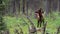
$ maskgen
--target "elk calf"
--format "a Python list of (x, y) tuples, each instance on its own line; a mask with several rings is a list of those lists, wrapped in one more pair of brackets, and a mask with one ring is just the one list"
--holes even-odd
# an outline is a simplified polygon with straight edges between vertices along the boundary
[(41, 7), (39, 10), (34, 13), (36, 14), (38, 21), (37, 26), (38, 28), (40, 24), (40, 28), (41, 26), (42, 22), (44, 26), (44, 20), (43, 13), (44, 13)]

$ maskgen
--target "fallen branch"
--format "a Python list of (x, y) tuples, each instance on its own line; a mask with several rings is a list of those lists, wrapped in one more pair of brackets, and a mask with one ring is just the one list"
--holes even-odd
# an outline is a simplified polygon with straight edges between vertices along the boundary
[(43, 27), (43, 33), (41, 34), (45, 34), (47, 22), (46, 22)]
[(29, 30), (29, 34), (33, 34), (36, 33), (37, 34), (36, 28), (33, 23), (29, 17), (30, 16), (25, 17), (29, 20), (30, 24)]
[(60, 25), (57, 30), (57, 34), (59, 34), (60, 30)]

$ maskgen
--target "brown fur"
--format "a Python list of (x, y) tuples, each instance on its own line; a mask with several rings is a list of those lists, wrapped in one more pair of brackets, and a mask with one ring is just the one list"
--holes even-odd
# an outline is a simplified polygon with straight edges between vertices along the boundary
[(40, 28), (42, 23), (44, 24), (44, 19), (42, 14), (45, 13), (41, 10), (43, 9), (41, 7), (39, 10), (35, 12), (37, 16), (38, 21), (37, 28), (40, 24)]

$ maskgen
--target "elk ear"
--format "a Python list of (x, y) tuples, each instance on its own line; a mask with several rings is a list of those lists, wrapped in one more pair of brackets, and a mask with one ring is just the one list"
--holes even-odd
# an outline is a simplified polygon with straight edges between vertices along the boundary
[(35, 13), (38, 13), (38, 11), (35, 11)]

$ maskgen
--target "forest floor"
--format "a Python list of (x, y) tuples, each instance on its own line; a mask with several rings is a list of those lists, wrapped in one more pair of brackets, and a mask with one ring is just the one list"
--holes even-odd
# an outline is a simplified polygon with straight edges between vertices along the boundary
[[(23, 21), (21, 17), (18, 18), (14, 17), (7, 16), (3, 17), (6, 24), (7, 24), (7, 28), (9, 29), (10, 33), (10, 34), (14, 34), (15, 32), (14, 33), (15, 29), (19, 29), (17, 30), (20, 31), (20, 27), (22, 28), (24, 34), (28, 34), (29, 33), (28, 30), (28, 25)], [(54, 18), (47, 17), (46, 16), (45, 21), (47, 21), (46, 33), (47, 32), (51, 34), (55, 34), (57, 31), (58, 26), (60, 26), (60, 16), (56, 16), (58, 15), (56, 13), (55, 18), (53, 17)], [(35, 27), (37, 27), (37, 19), (33, 18), (32, 20), (34, 23)], [(22, 18), (28, 23), (29, 24), (28, 20), (26, 18)], [(20, 26), (19, 28), (17, 25), (21, 25)], [(38, 34), (40, 33), (42, 32), (38, 32)]]

